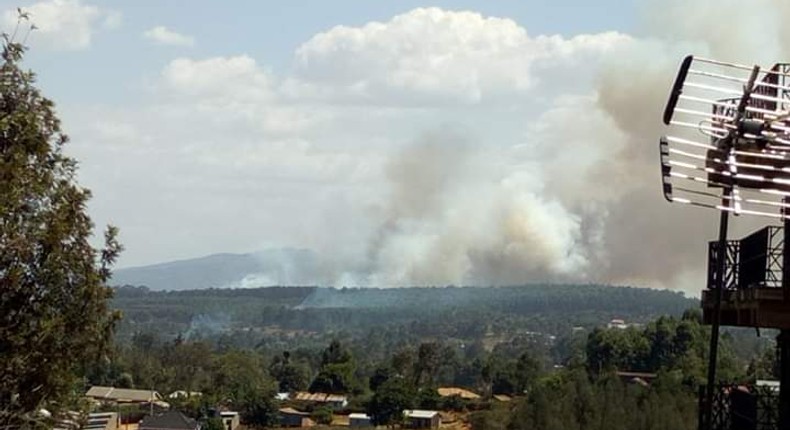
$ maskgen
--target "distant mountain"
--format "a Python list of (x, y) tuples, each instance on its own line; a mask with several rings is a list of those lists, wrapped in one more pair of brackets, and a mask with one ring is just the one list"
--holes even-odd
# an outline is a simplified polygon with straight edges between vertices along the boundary
[(317, 256), (312, 250), (285, 248), (267, 250), (253, 253), (239, 254), (221, 253), (198, 258), (182, 260), (146, 266), (118, 269), (113, 274), (112, 285), (125, 285), (146, 286), (153, 290), (188, 290), (214, 288), (236, 288), (259, 287), (275, 285), (311, 285), (318, 279), (319, 263)]

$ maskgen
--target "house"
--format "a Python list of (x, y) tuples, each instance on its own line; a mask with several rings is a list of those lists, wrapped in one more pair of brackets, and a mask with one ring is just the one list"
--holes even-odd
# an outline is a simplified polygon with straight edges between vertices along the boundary
[(438, 428), (441, 424), (441, 417), (438, 411), (422, 410), (405, 410), (404, 413), (408, 428), (421, 429), (433, 429)]
[(448, 397), (457, 396), (465, 400), (472, 400), (479, 399), (480, 395), (468, 390), (462, 388), (454, 387), (441, 387), (437, 389), (438, 393), (442, 397)]
[(280, 421), (280, 425), (283, 427), (311, 427), (316, 424), (309, 418), (309, 414), (289, 407), (279, 409)]
[(99, 386), (92, 386), (85, 395), (90, 398), (96, 401), (108, 403), (134, 403), (138, 404), (151, 403), (162, 408), (169, 408), (169, 404), (163, 401), (162, 397), (158, 392), (151, 390), (141, 390)]
[(367, 414), (361, 413), (351, 413), (349, 416), (349, 427), (371, 427), (372, 425), (371, 418)]
[(119, 426), (118, 414), (114, 412), (107, 412), (103, 413), (92, 413), (88, 415), (87, 424), (81, 428), (84, 430), (116, 430)]
[(346, 395), (327, 394), (326, 398), (325, 398), (323, 403), (329, 406), (334, 409), (340, 409), (346, 407), (348, 404), (348, 399)]
[(173, 410), (159, 414), (146, 416), (138, 425), (138, 430), (200, 430), (200, 426), (196, 420), (186, 417), (182, 413)]
[(329, 406), (334, 409), (342, 409), (348, 405), (348, 400), (347, 396), (343, 395), (322, 393), (296, 392), (291, 397), (292, 400), (301, 402), (321, 404)]
[(778, 393), (780, 389), (780, 382), (775, 380), (756, 380), (755, 386), (762, 388), (774, 393)]
[(239, 413), (234, 411), (225, 411), (220, 413), (220, 417), (223, 423), (226, 430), (235, 430), (239, 427), (240, 423)]
[(613, 328), (620, 329), (624, 329), (628, 328), (628, 324), (622, 319), (613, 319), (607, 324), (607, 328), (611, 329)]

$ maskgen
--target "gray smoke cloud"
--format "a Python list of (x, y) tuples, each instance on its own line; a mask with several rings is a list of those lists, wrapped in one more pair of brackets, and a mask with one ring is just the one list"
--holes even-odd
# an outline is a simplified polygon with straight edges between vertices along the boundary
[[(673, 2), (649, 2), (646, 11), (648, 32), (606, 63), (599, 76), (597, 106), (610, 117), (625, 137), (625, 144), (615, 156), (618, 165), (613, 167), (625, 181), (608, 185), (622, 187), (625, 193), (610, 203), (604, 227), (609, 266), (601, 275), (604, 279), (625, 280), (696, 292), (703, 287), (706, 258), (706, 242), (715, 238), (718, 231), (718, 213), (667, 204), (660, 196), (660, 177), (657, 165), (657, 138), (665, 132), (659, 118), (681, 57), (692, 54), (747, 64), (761, 63), (767, 65), (787, 60), (787, 31), (780, 21), (790, 10), (786, 2), (772, 1), (743, 2), (731, 1)], [(731, 236), (737, 237), (772, 221), (745, 217), (733, 221)]]
[(427, 134), (390, 161), (386, 173), (392, 187), (389, 198), (382, 208), (382, 223), (370, 244), (371, 274), (369, 280), (373, 285), (436, 284), (509, 284), (533, 280), (558, 279), (566, 275), (583, 273), (589, 263), (580, 244), (581, 218), (570, 212), (557, 200), (546, 197), (539, 166), (513, 166), (510, 155), (486, 150), (458, 131), (444, 131)]
[[(533, 35), (515, 21), (472, 12), (422, 8), (358, 27), (338, 25), (312, 37), (295, 50), (292, 70), (278, 70), (248, 55), (174, 59), (163, 68), (145, 109), (74, 108), (64, 123), (73, 125), (74, 154), (82, 161), (81, 178), (95, 191), (94, 212), (98, 226), (108, 221), (121, 225), (130, 266), (220, 252), (291, 248), (310, 250), (311, 257), (292, 253), (262, 255), (260, 269), (232, 286), (292, 283), (346, 286), (495, 285), (544, 281), (603, 282), (699, 291), (704, 285), (706, 242), (716, 235), (718, 213), (666, 203), (661, 196), (657, 144), (662, 132), (661, 113), (679, 62), (688, 53), (732, 61), (765, 64), (790, 59), (790, 2), (779, 0), (736, 1), (732, 0), (649, 0), (642, 3), (644, 18), (634, 35), (611, 32), (573, 36)], [(743, 217), (733, 221), (734, 238), (765, 221)]]
[[(790, 6), (778, 1), (759, 1), (747, 8), (741, 1), (669, 2), (652, 2), (646, 6), (647, 31), (607, 56), (598, 72), (593, 96), (562, 99), (529, 128), (527, 143), (493, 154), (463, 133), (446, 131), (428, 134), (390, 160), (387, 171), (391, 189), (390, 199), (382, 209), (382, 223), (368, 246), (369, 283), (382, 285), (423, 284), (510, 284), (528, 281), (597, 281), (681, 289), (694, 293), (704, 287), (707, 241), (715, 237), (718, 227), (718, 213), (668, 204), (661, 196), (656, 142), (665, 130), (659, 119), (680, 59), (690, 53), (750, 64), (761, 61), (769, 64), (787, 58), (788, 30), (776, 17), (789, 16)], [(741, 218), (733, 221), (732, 236), (736, 237), (766, 223), (764, 219)]]

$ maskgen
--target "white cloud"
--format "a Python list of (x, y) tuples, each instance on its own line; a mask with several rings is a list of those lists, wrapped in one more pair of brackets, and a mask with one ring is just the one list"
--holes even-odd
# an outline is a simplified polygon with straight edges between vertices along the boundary
[(297, 75), (304, 80), (345, 88), (347, 93), (373, 102), (392, 99), (411, 104), (422, 101), (445, 100), (472, 104), (494, 98), (512, 98), (513, 94), (531, 90), (540, 80), (534, 69), (538, 68), (558, 70), (584, 64), (628, 40), (627, 36), (616, 33), (577, 36), (571, 39), (554, 36), (530, 37), (525, 29), (512, 20), (485, 16), (472, 12), (455, 12), (434, 8), (421, 8), (395, 17), (385, 23), (373, 22), (357, 28), (339, 26), (314, 36), (297, 50)]
[(723, 53), (729, 42), (696, 31), (692, 21), (670, 35), (655, 33), (640, 39), (613, 32), (572, 36), (532, 35), (512, 20), (432, 8), (414, 10), (388, 20), (355, 27), (335, 27), (308, 40), (295, 51), (293, 73), (277, 75), (248, 54), (174, 59), (163, 68), (145, 109), (115, 112), (98, 109), (73, 122), (83, 125), (73, 135), (86, 184), (95, 189), (97, 224), (113, 215), (126, 236), (125, 264), (138, 264), (219, 251), (242, 251), (274, 246), (308, 247), (317, 251), (330, 263), (322, 282), (401, 284), (432, 283), (516, 283), (536, 280), (639, 281), (642, 285), (667, 286), (700, 264), (702, 214), (667, 206), (659, 194), (655, 143), (661, 132), (660, 112), (678, 60), (690, 49)]
[[(311, 38), (295, 52), (296, 73), (278, 77), (249, 55), (174, 59), (163, 68), (148, 108), (137, 112), (93, 112), (74, 137), (84, 176), (97, 182), (95, 205), (98, 212), (120, 214), (116, 222), (127, 229), (127, 265), (218, 251), (240, 251), (278, 245), (313, 248), (329, 262), (322, 283), (343, 279), (359, 283), (505, 283), (569, 277), (589, 269), (592, 261), (581, 225), (584, 220), (569, 197), (555, 190), (563, 169), (556, 164), (541, 165), (541, 160), (551, 158), (557, 128), (566, 132), (562, 114), (540, 138), (524, 138), (546, 106), (566, 106), (555, 99), (579, 93), (582, 106), (591, 106), (590, 86), (601, 58), (630, 39), (615, 32), (566, 38), (555, 36), (531, 36), (511, 20), (484, 17), (478, 13), (417, 9), (388, 21), (355, 28), (339, 27)], [(578, 133), (567, 133), (572, 145), (585, 144), (585, 130), (596, 130), (591, 118)], [(151, 224), (173, 233), (167, 240), (149, 231)], [(581, 66), (572, 82), (563, 69)], [(581, 180), (562, 185), (563, 190), (575, 187)], [(127, 199), (103, 197), (110, 193)]]
[(273, 79), (270, 75), (261, 69), (254, 59), (246, 55), (240, 55), (231, 57), (215, 57), (202, 60), (195, 60), (187, 58), (179, 58), (171, 61), (163, 70), (162, 77), (165, 84), (172, 89), (182, 94), (210, 98), (220, 97), (234, 100), (247, 99), (252, 99), (256, 101), (264, 101), (272, 91)]
[[(32, 32), (27, 41), (31, 45), (35, 46), (39, 44), (52, 49), (61, 50), (81, 50), (89, 47), (98, 27), (114, 28), (120, 25), (121, 15), (117, 12), (105, 10), (93, 5), (86, 4), (79, 0), (50, 0), (36, 3), (22, 9), (29, 14), (30, 22), (36, 26), (36, 30)], [(8, 9), (2, 13), (2, 27), (8, 29), (14, 29), (18, 16), (16, 9)]]
[(185, 35), (169, 29), (164, 26), (157, 26), (143, 32), (143, 37), (154, 42), (155, 43), (160, 45), (181, 46), (191, 47), (196, 43), (192, 36)]

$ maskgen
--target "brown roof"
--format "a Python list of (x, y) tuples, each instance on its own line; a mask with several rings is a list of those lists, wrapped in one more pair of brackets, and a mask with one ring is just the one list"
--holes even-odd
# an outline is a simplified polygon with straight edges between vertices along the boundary
[(462, 388), (454, 387), (442, 387), (437, 390), (440, 396), (445, 397), (458, 396), (464, 399), (468, 399), (468, 400), (481, 398), (479, 395), (471, 391)]
[(128, 389), (100, 386), (92, 386), (85, 395), (98, 400), (103, 400), (119, 402), (151, 402), (161, 400), (161, 397), (158, 392), (150, 390), (144, 390)]
[(305, 416), (309, 416), (309, 414), (308, 413), (299, 411), (293, 408), (287, 407), (283, 408), (280, 408), (279, 411), (282, 414), (292, 415)]

